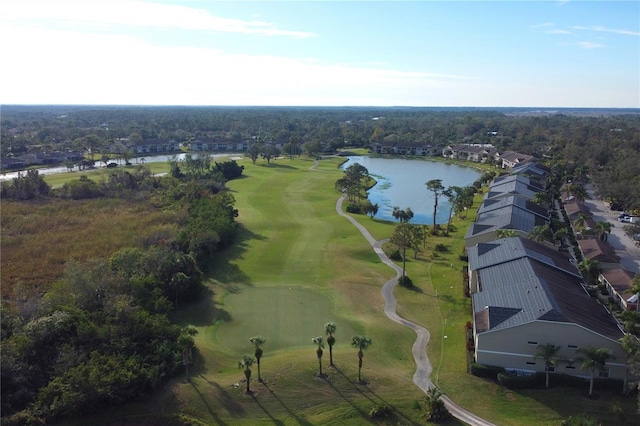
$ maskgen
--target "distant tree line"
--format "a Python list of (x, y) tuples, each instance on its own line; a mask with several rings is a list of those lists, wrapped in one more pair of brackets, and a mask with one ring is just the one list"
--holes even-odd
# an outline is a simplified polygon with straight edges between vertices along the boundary
[[(624, 209), (640, 208), (640, 172), (640, 114), (635, 110), (576, 110), (563, 114), (525, 113), (520, 109), (395, 108), (261, 107), (80, 107), (66, 106), (36, 107), (3, 106), (0, 130), (2, 156), (17, 155), (31, 151), (76, 150), (89, 154), (106, 153), (116, 138), (144, 139), (167, 138), (186, 143), (196, 138), (244, 138), (258, 142), (276, 141), (284, 145), (282, 153), (293, 157), (303, 150), (313, 156), (323, 150), (333, 150), (345, 147), (369, 147), (374, 143), (384, 141), (412, 142), (443, 146), (454, 143), (491, 143), (500, 150), (512, 150), (532, 155), (550, 165), (563, 165), (569, 178), (577, 172), (596, 183), (599, 195), (621, 204)], [(272, 154), (259, 152), (251, 156), (253, 161), (260, 155), (270, 159)]]

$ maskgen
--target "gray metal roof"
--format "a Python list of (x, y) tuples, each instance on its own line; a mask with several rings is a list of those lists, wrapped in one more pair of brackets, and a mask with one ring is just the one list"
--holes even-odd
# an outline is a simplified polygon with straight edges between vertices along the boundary
[(549, 215), (546, 209), (531, 201), (523, 197), (515, 195), (510, 195), (505, 197), (486, 199), (482, 202), (477, 211), (478, 214), (482, 214), (513, 205), (524, 210), (531, 212), (549, 221)]
[(497, 177), (493, 180), (492, 185), (499, 185), (512, 182), (520, 182), (530, 186), (535, 187), (541, 190), (545, 190), (543, 185), (537, 178), (530, 176), (509, 174)]
[(547, 224), (547, 218), (539, 216), (529, 211), (512, 204), (510, 205), (477, 215), (476, 223), (483, 224), (500, 224), (503, 229), (513, 229), (520, 230), (527, 233), (531, 232), (535, 226)]
[(478, 270), (479, 292), (472, 295), (474, 314), (478, 317), (488, 310), (488, 323), (482, 331), (503, 329), (539, 320), (574, 323), (613, 339), (619, 339), (623, 334), (614, 319), (596, 299), (590, 297), (581, 284), (581, 279), (528, 257), (524, 257)]
[(576, 277), (581, 278), (581, 274), (575, 265), (571, 263), (570, 257), (551, 248), (531, 240), (519, 237), (511, 237), (496, 240), (489, 243), (480, 243), (474, 247), (467, 248), (467, 252), (469, 259), (469, 268), (472, 270), (479, 270), (488, 267), (527, 257)]
[(514, 180), (501, 183), (493, 184), (489, 185), (488, 194), (485, 198), (493, 198), (500, 195), (505, 194), (519, 194), (526, 198), (531, 199), (535, 196), (536, 193), (542, 192), (542, 190), (526, 183), (518, 180)]

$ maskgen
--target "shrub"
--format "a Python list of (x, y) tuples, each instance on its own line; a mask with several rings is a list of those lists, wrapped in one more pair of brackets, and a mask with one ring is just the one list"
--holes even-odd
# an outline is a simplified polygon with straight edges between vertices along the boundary
[(402, 286), (406, 288), (410, 288), (414, 286), (413, 285), (411, 278), (405, 275), (403, 278), (402, 276), (398, 279), (398, 283)]
[(391, 409), (387, 406), (383, 404), (379, 404), (379, 405), (374, 406), (369, 412), (370, 417), (374, 419), (380, 419), (388, 417), (391, 413)]
[(471, 363), (471, 374), (478, 377), (488, 378), (496, 381), (498, 373), (504, 373), (505, 369), (503, 367), (493, 366), (489, 366), (477, 363)]
[(357, 214), (361, 214), (362, 212), (362, 210), (360, 206), (356, 204), (351, 203), (347, 205), (346, 210), (348, 213)]
[(448, 246), (440, 243), (435, 245), (434, 249), (438, 252), (444, 253), (448, 251)]
[(396, 249), (389, 253), (388, 257), (392, 260), (398, 261), (402, 260), (402, 256), (399, 250), (400, 249)]
[[(497, 378), (499, 384), (509, 389), (515, 390), (518, 389), (531, 389), (539, 387), (544, 386), (545, 382), (545, 375), (535, 374), (531, 375), (519, 376), (514, 374), (502, 373), (498, 373)], [(542, 381), (541, 383), (540, 376), (542, 376)]]

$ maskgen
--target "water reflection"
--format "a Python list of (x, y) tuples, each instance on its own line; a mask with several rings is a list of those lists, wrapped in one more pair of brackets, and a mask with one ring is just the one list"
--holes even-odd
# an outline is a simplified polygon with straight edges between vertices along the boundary
[[(353, 164), (358, 163), (365, 167), (378, 183), (369, 190), (369, 200), (374, 204), (378, 203), (379, 210), (375, 218), (395, 221), (392, 215), (393, 207), (397, 206), (401, 209), (411, 208), (414, 213), (414, 217), (410, 223), (415, 224), (433, 224), (434, 193), (426, 189), (425, 182), (434, 179), (441, 179), (444, 187), (453, 186), (466, 186), (470, 185), (481, 176), (481, 172), (473, 168), (435, 161), (381, 158), (362, 156), (351, 156), (347, 162), (342, 165), (343, 169)], [(445, 197), (440, 195), (438, 202), (437, 222), (442, 224), (447, 222), (450, 207)]]

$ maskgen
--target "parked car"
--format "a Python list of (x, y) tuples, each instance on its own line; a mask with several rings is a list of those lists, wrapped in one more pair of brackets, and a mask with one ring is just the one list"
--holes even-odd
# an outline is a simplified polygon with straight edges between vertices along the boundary
[(618, 219), (625, 218), (623, 217), (627, 217), (629, 216), (628, 214), (623, 212), (624, 213), (622, 213), (618, 215)]
[(632, 219), (628, 216), (624, 216), (624, 217), (618, 219), (620, 222), (625, 223), (632, 223), (631, 220)]

